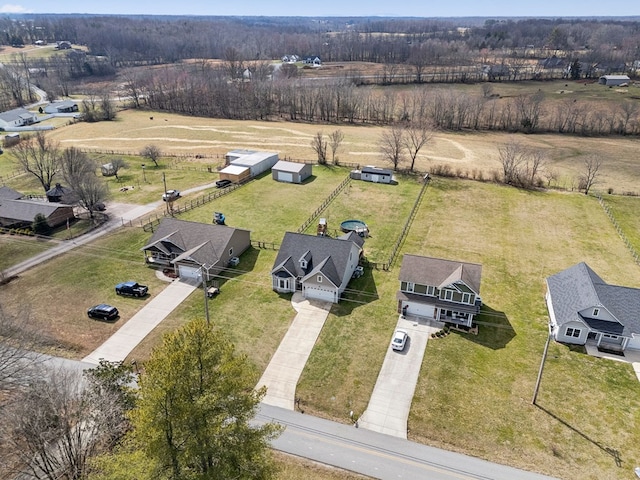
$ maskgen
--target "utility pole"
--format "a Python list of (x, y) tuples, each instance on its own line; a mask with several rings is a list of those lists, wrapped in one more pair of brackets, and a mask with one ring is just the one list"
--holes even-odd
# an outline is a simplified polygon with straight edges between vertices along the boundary
[[(207, 285), (206, 278), (204, 275), (205, 267), (204, 264), (201, 268), (202, 279), (202, 283), (204, 295), (205, 314), (208, 327), (210, 324), (210, 318), (208, 304), (208, 298)], [(207, 277), (208, 275), (208, 269), (207, 271)]]
[(163, 172), (162, 176), (163, 180), (164, 188), (164, 198), (165, 200), (167, 213), (169, 213), (169, 200), (167, 197), (167, 189), (165, 173)]
[(549, 345), (551, 338), (551, 331), (549, 331), (545, 346), (537, 379), (536, 383), (533, 397), (532, 402), (533, 405), (536, 405), (536, 401), (537, 397), (542, 376), (544, 366), (548, 350)]

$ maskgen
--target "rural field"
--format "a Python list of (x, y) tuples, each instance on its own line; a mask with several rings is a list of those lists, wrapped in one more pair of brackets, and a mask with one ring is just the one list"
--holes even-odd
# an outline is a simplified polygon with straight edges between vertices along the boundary
[[(428, 342), (409, 422), (410, 439), (567, 479), (628, 479), (640, 455), (640, 384), (629, 365), (585, 356), (583, 349), (551, 344), (536, 407), (531, 400), (547, 332), (544, 278), (583, 260), (608, 282), (640, 288), (640, 269), (596, 197), (571, 191), (571, 179), (580, 173), (582, 156), (595, 150), (606, 154), (601, 183), (596, 186), (629, 242), (640, 251), (639, 197), (605, 194), (638, 190), (639, 174), (633, 139), (581, 139), (549, 135), (517, 136), (524, 143), (549, 149), (561, 190), (529, 192), (485, 182), (435, 177), (428, 187), (400, 252), (482, 263), (482, 297), (485, 304), (477, 336), (454, 333)], [(310, 143), (319, 126), (287, 123), (235, 122), (152, 113), (123, 111), (117, 121), (63, 127), (50, 134), (63, 145), (126, 156), (129, 166), (120, 182), (108, 179), (114, 203), (143, 203), (160, 200), (163, 172), (172, 189), (213, 183), (225, 152), (236, 147), (278, 151), (282, 159), (315, 160)], [(148, 284), (152, 295), (164, 285), (144, 264), (141, 249), (152, 233), (130, 226), (29, 271), (0, 289), (1, 305), (27, 312), (42, 335), (44, 351), (80, 359), (115, 331), (148, 300), (116, 297), (112, 286), (126, 277)], [(401, 254), (390, 271), (367, 269), (364, 276), (351, 284), (346, 300), (334, 306), (303, 373), (297, 391), (307, 412), (347, 423), (349, 410), (359, 415), (365, 410), (397, 319), (395, 295)], [(273, 293), (269, 273), (277, 252), (271, 248), (252, 248), (220, 279), (221, 294), (209, 303), (212, 321), (254, 364), (256, 382), (294, 317), (289, 296)], [(349, 168), (314, 166), (314, 177), (303, 185), (279, 184), (266, 175), (232, 192), (180, 215), (181, 219), (210, 223), (213, 211), (225, 212), (228, 225), (251, 229), (253, 239), (278, 244), (285, 231), (295, 231), (348, 174)], [(363, 219), (372, 231), (365, 243), (365, 255), (373, 262), (385, 262), (420, 190), (419, 177), (398, 176), (398, 186), (351, 182), (319, 216), (327, 218), (332, 230), (344, 219)], [(417, 163), (422, 172), (441, 162), (463, 172), (482, 171), (486, 180), (498, 169), (497, 146), (511, 137), (504, 134), (437, 134)], [(382, 128), (340, 126), (346, 137), (338, 156), (341, 162), (384, 165), (375, 147)], [(163, 334), (204, 313), (202, 290), (194, 293), (133, 351), (129, 359), (144, 360)], [(85, 307), (102, 301), (116, 302), (123, 315), (114, 325), (86, 320)], [(141, 158), (131, 155), (152, 142), (174, 157), (161, 159), (160, 167), (147, 166), (142, 179)], [(1, 252), (25, 252), (33, 242), (7, 235), (0, 237)], [(38, 185), (23, 174), (6, 182), (11, 188), (37, 191)], [(0, 165), (8, 170), (9, 156), (2, 155)], [(136, 188), (120, 192), (119, 184)], [(23, 298), (38, 299), (24, 305)], [(339, 127), (324, 128), (325, 134)]]

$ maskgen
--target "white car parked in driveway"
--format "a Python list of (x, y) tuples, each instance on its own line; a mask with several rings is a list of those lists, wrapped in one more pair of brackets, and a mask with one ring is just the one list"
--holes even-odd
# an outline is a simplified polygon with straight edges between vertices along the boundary
[(398, 351), (403, 351), (405, 347), (408, 337), (408, 332), (403, 329), (396, 329), (391, 344), (392, 349)]

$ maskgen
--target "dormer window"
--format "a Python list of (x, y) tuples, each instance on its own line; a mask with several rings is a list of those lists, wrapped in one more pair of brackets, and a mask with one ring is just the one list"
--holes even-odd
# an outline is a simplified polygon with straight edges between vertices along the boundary
[(322, 283), (322, 276), (320, 275), (317, 276), (317, 281), (318, 283)]
[(307, 267), (307, 261), (303, 258), (304, 259), (300, 259), (300, 266), (302, 269), (306, 269)]
[(599, 312), (599, 308), (594, 308), (593, 311), (593, 315), (594, 317), (598, 316)]

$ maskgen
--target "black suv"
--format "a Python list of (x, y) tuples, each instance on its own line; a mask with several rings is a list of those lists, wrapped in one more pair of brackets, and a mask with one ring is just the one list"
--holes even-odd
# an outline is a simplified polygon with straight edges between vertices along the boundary
[(146, 295), (148, 291), (148, 287), (145, 285), (141, 285), (134, 281), (128, 281), (126, 282), (120, 283), (115, 286), (115, 290), (116, 294), (121, 295), (128, 295), (137, 297), (141, 297)]
[(215, 182), (217, 188), (224, 188), (232, 184), (233, 182), (227, 179), (222, 179)]
[(92, 307), (88, 309), (87, 313), (89, 318), (99, 319), (106, 320), (113, 320), (118, 317), (119, 313), (117, 308), (106, 304), (100, 304)]

